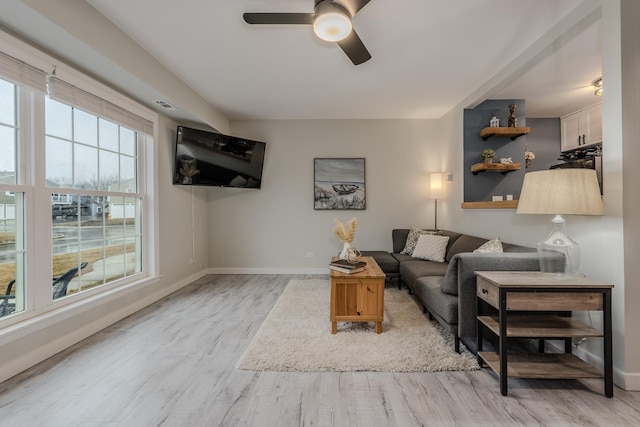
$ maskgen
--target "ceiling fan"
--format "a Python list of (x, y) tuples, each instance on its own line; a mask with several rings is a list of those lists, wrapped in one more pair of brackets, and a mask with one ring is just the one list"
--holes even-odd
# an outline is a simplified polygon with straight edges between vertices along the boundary
[(243, 13), (244, 21), (250, 24), (284, 24), (313, 25), (314, 33), (321, 39), (332, 42), (336, 42), (354, 64), (358, 65), (369, 60), (371, 56), (352, 26), (352, 19), (358, 11), (368, 4), (370, 0), (315, 0), (314, 13)]

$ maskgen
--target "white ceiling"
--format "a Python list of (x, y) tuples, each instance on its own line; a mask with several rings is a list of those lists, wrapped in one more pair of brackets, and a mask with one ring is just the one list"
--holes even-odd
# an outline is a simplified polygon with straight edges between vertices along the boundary
[[(250, 26), (243, 21), (242, 12), (313, 12), (314, 0), (134, 0), (86, 0), (174, 74), (230, 119), (322, 119), (439, 118), (468, 97), (537, 40), (581, 2), (576, 0), (373, 0), (353, 19), (354, 27), (372, 55), (372, 60), (355, 67), (337, 45), (316, 39), (310, 26)], [(556, 117), (597, 101), (588, 85), (601, 74), (600, 24), (596, 23), (572, 39), (567, 41), (509, 85), (488, 98), (525, 98), (528, 117)], [(20, 32), (34, 38), (38, 30), (21, 27)], [(66, 58), (71, 53), (59, 52)]]
[(499, 99), (518, 98), (526, 100), (526, 111), (528, 117), (558, 117), (598, 102), (602, 99), (595, 96), (592, 84), (594, 80), (602, 75), (601, 52), (602, 27), (600, 19), (555, 50), (552, 55), (543, 61), (537, 63), (520, 76), (516, 81), (494, 94), (494, 98)]

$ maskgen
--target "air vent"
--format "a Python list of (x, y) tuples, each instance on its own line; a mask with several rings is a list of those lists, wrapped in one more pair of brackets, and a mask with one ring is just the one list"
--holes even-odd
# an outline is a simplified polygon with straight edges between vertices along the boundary
[(154, 100), (153, 102), (161, 107), (165, 109), (171, 110), (175, 110), (176, 108), (168, 102), (164, 100)]

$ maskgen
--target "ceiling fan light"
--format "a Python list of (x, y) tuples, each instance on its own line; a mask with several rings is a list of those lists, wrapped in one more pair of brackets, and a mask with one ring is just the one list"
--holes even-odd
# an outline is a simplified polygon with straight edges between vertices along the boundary
[(331, 42), (336, 42), (344, 39), (352, 32), (352, 25), (351, 20), (347, 15), (336, 12), (322, 14), (317, 16), (313, 25), (314, 32), (320, 39)]

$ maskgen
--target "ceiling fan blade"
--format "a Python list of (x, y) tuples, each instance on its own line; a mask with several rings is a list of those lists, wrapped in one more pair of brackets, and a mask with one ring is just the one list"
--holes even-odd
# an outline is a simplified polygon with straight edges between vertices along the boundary
[(360, 10), (370, 2), (370, 0), (335, 0), (335, 2), (340, 4), (350, 13), (352, 17)]
[(313, 24), (315, 14), (311, 13), (244, 13), (243, 15), (244, 21), (250, 24), (308, 24)]
[(338, 44), (353, 63), (354, 65), (358, 65), (363, 63), (367, 61), (372, 57), (357, 34), (353, 29), (349, 36), (343, 40), (337, 42)]

